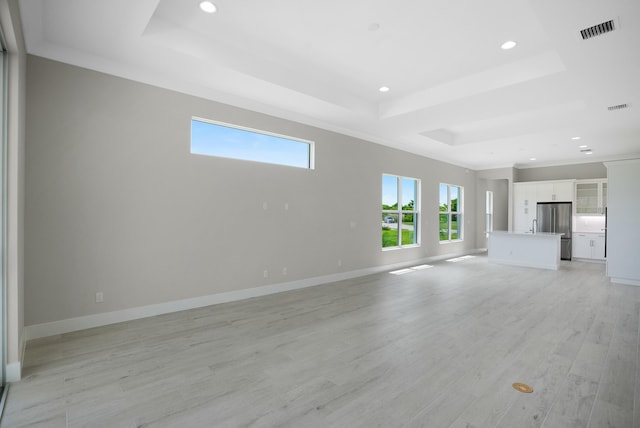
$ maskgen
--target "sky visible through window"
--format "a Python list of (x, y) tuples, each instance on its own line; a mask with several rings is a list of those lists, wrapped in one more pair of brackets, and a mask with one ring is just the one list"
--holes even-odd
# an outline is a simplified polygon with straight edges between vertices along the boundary
[(261, 162), (304, 168), (311, 168), (310, 161), (311, 144), (309, 143), (272, 135), (192, 119), (191, 138), (191, 153), (205, 155)]
[[(444, 184), (440, 184), (440, 194), (439, 203), (442, 211), (447, 211), (451, 209), (454, 211), (459, 211), (459, 207), (457, 206), (457, 202), (460, 196), (460, 187), (451, 185)], [(449, 207), (449, 196), (452, 203), (453, 207)], [(449, 188), (450, 194), (446, 193)]]
[[(382, 186), (383, 186), (382, 193), (382, 204), (391, 207), (398, 203), (398, 177), (396, 176), (383, 175)], [(402, 204), (405, 206), (413, 200), (415, 201), (416, 195), (415, 180), (402, 178)]]
[(445, 207), (449, 206), (448, 205), (448, 195), (447, 190), (448, 186), (445, 184), (440, 184), (440, 193), (439, 191), (440, 197), (439, 203), (440, 207), (446, 206)]

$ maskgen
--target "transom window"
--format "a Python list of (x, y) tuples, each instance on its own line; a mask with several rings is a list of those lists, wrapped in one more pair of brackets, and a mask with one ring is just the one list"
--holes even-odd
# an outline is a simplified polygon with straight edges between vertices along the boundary
[(382, 213), (381, 217), (382, 233), (382, 248), (385, 249), (419, 245), (419, 206), (420, 180), (392, 175), (382, 174)]
[(463, 187), (454, 185), (444, 184), (440, 184), (439, 215), (439, 234), (440, 242), (449, 242), (463, 239)]
[(314, 169), (313, 160), (313, 142), (233, 125), (201, 119), (192, 118), (191, 127), (191, 153), (196, 154), (276, 164), (310, 169)]

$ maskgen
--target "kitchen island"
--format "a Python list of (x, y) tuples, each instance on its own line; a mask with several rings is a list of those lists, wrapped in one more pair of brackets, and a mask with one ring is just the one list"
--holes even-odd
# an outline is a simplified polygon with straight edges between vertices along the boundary
[(558, 270), (561, 258), (561, 237), (565, 234), (561, 233), (545, 233), (541, 232), (531, 233), (496, 231), (490, 233), (488, 241), (488, 260), (492, 262), (519, 266)]

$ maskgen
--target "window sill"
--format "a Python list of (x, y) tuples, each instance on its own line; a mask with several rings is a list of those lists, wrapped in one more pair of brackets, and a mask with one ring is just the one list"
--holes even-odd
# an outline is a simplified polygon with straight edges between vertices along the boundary
[(456, 239), (458, 240), (453, 240), (441, 241), (438, 243), (442, 244), (446, 244), (457, 243), (464, 242), (464, 239)]
[(416, 248), (418, 248), (422, 245), (418, 244), (415, 244), (411, 245), (407, 245), (396, 247), (386, 247), (381, 249), (383, 252), (390, 251), (398, 250)]

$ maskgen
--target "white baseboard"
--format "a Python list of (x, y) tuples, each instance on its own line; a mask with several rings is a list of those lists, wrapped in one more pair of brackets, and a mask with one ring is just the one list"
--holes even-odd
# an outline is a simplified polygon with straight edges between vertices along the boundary
[(26, 337), (25, 330), (24, 328), (19, 340), (19, 361), (7, 364), (5, 370), (5, 382), (9, 383), (14, 382), (20, 381), (21, 377), (23, 362), (26, 346), (27, 339)]
[(20, 381), (21, 379), (21, 362), (16, 362), (12, 363), (6, 365), (5, 373), (6, 377), (5, 381), (8, 383)]
[(289, 282), (239, 290), (156, 304), (56, 321), (26, 326), (23, 333), (25, 341), (97, 327), (169, 313), (262, 296), (324, 284), (399, 269), (421, 263), (427, 263), (479, 252), (482, 252), (478, 250), (457, 254), (451, 254), (423, 259), (339, 273)]
[(613, 283), (628, 285), (640, 286), (640, 280), (623, 278), (611, 277), (610, 276), (610, 281)]
[(572, 257), (572, 261), (576, 261), (589, 263), (604, 264), (606, 263), (606, 260), (596, 259), (581, 258), (577, 257)]

